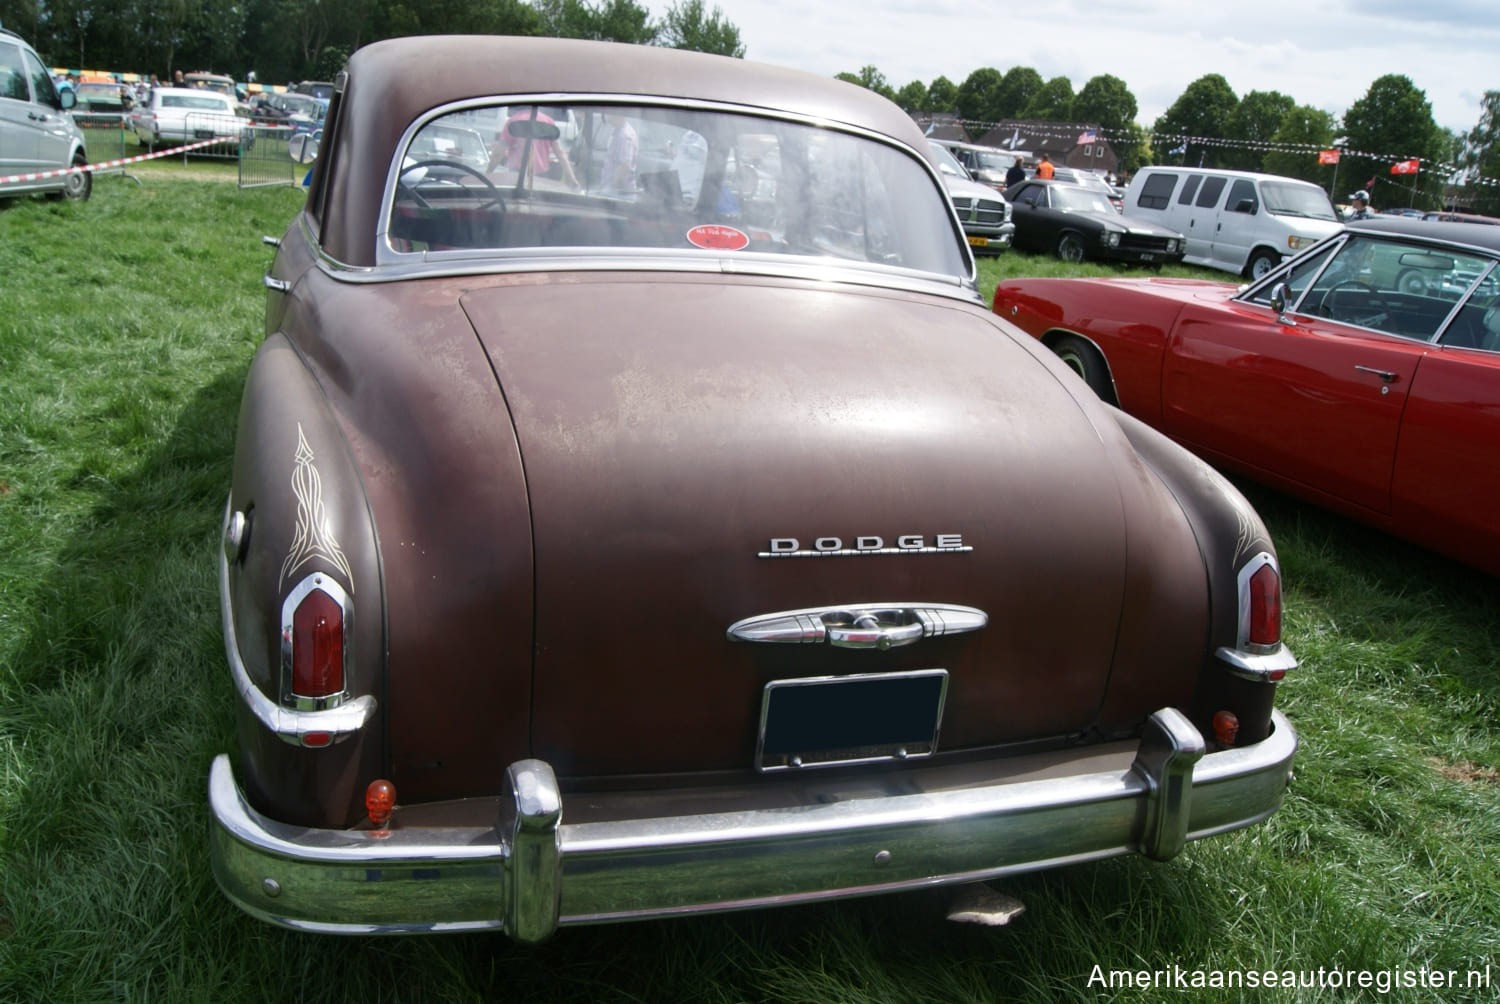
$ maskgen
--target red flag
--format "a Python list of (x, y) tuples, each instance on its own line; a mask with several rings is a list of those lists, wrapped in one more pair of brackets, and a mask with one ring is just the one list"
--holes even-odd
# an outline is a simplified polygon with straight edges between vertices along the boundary
[(1393, 164), (1390, 169), (1390, 173), (1395, 174), (1416, 174), (1419, 170), (1419, 161), (1416, 159), (1410, 159)]
[(1321, 150), (1318, 155), (1318, 164), (1323, 165), (1338, 164), (1340, 160), (1340, 150), (1337, 149)]

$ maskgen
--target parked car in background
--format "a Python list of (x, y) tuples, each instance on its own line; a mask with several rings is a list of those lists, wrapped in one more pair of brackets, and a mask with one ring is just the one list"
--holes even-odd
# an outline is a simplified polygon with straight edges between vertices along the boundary
[(244, 104), (249, 97), (246, 85), (239, 84), (231, 76), (205, 71), (194, 71), (183, 75), (183, 86), (188, 88), (205, 89), (224, 95), (237, 104)]
[(1054, 167), (1054, 180), (1075, 184), (1098, 192), (1106, 197), (1117, 212), (1123, 212), (1123, 190), (1109, 184), (1103, 176), (1088, 170), (1064, 167)]
[(998, 252), (1011, 245), (1015, 230), (1010, 206), (1001, 193), (990, 187), (973, 181), (965, 169), (942, 144), (929, 140), (929, 147), (945, 183), (969, 244), (975, 252)]
[(119, 115), (126, 110), (131, 102), (127, 99), (125, 91), (118, 82), (93, 80), (80, 82), (75, 88), (76, 100), (75, 116), (82, 112), (93, 112)]
[(945, 147), (968, 172), (972, 179), (1002, 191), (1007, 186), (1006, 174), (1018, 158), (1024, 158), (1029, 162), (1032, 155), (1026, 151), (1014, 151), (951, 140), (934, 138), (932, 141)]
[[(446, 171), (448, 176), (461, 185), (463, 174), (484, 176), (491, 164), (490, 147), (477, 130), (453, 124), (435, 123), (423, 129), (408, 148), (403, 173), (406, 182), (431, 181), (435, 171)], [(418, 175), (417, 171), (423, 167), (430, 168)]]
[(1006, 189), (1005, 196), (1012, 205), (1016, 231), (1014, 243), (1017, 248), (1038, 252), (1052, 252), (1065, 261), (1103, 260), (1159, 265), (1180, 261), (1183, 254), (1183, 235), (1157, 224), (1118, 213), (1102, 191), (1063, 181), (1033, 178)]
[(215, 139), (237, 144), (242, 138), (249, 123), (248, 113), (241, 116), (233, 98), (208, 89), (158, 87), (153, 90), (147, 102), (132, 109), (129, 115), (130, 126), (142, 146), (152, 149), (163, 144), (175, 145)]
[(332, 99), (336, 87), (332, 82), (304, 80), (292, 87), (292, 92), (312, 96), (326, 102)]
[(1258, 281), (1287, 257), (1338, 231), (1341, 217), (1322, 187), (1297, 179), (1260, 173), (1183, 167), (1145, 167), (1136, 174), (1126, 190), (1124, 211), (1132, 216), (1153, 219), (1182, 233), (1186, 240), (1185, 262), (1230, 271)]
[[(378, 40), (351, 55), (306, 199), (269, 265), (266, 333), (244, 387), (219, 568), (222, 622), (235, 697), (238, 753), (216, 758), (209, 778), (214, 874), (227, 897), (254, 916), (305, 931), (363, 934), (497, 929), (531, 943), (562, 926), (748, 908), (955, 883), (1131, 852), (1169, 859), (1188, 841), (1264, 820), (1282, 800), (1297, 736), (1273, 706), (1277, 683), (1296, 663), (1281, 642), (1279, 565), (1265, 529), (1245, 500), (1201, 461), (1089, 394), (1050, 353), (988, 310), (946, 190), (912, 119), (876, 93), (815, 75), (694, 52), (553, 38), (444, 36)], [(501, 105), (520, 157), (488, 171), (415, 161), (429, 134)], [(541, 107), (566, 107), (580, 126), (575, 185), (528, 167), (531, 152), (563, 134)], [(703, 152), (622, 181), (630, 138)], [(605, 120), (618, 161), (596, 177), (588, 148)]]
[(27, 179), (18, 176), (58, 172), (89, 163), (84, 135), (70, 114), (77, 101), (73, 88), (60, 94), (49, 72), (32, 47), (14, 31), (0, 28), (0, 179), (14, 179), (0, 182), (0, 198), (45, 191), (51, 197), (85, 200), (91, 194), (92, 176), (88, 170)]
[(253, 96), (249, 106), (251, 120), (257, 124), (278, 125), (320, 123), (326, 113), (327, 102), (309, 95), (288, 92), (276, 93), (263, 92)]
[(1488, 216), (1452, 211), (1442, 211), (1440, 212), (1429, 212), (1422, 214), (1422, 219), (1430, 221), (1468, 223), (1482, 225), (1500, 225), (1500, 218)]
[(1019, 279), (1000, 284), (992, 308), (1057, 352), (1100, 396), (1218, 464), (1499, 575), (1500, 525), (1492, 515), (1500, 490), (1500, 466), (1493, 462), (1500, 424), (1500, 229), (1390, 217), (1345, 225), (1338, 234), (1247, 288), (1197, 281)]

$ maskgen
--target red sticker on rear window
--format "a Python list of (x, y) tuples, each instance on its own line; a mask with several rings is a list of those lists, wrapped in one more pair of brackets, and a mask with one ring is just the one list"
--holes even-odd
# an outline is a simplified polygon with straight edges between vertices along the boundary
[(749, 244), (749, 238), (745, 233), (735, 228), (721, 225), (698, 225), (687, 232), (687, 239), (694, 245), (703, 249), (731, 251), (743, 249)]

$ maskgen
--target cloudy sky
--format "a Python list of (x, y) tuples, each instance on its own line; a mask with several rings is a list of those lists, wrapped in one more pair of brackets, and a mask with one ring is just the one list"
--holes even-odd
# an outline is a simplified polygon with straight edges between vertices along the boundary
[[(717, 4), (741, 32), (748, 58), (828, 75), (874, 65), (894, 88), (944, 75), (958, 85), (978, 67), (1032, 66), (1046, 79), (1066, 75), (1077, 91), (1096, 74), (1109, 73), (1125, 81), (1139, 103), (1138, 121), (1148, 127), (1195, 80), (1208, 73), (1221, 73), (1238, 96), (1253, 90), (1275, 90), (1339, 116), (1383, 74), (1403, 73), (1425, 92), (1439, 126), (1466, 132), (1477, 123), (1484, 90), (1500, 90), (1500, 0), (1257, 0), (1223, 3), (1212, 0), (1015, 0), (1002, 4), (971, 0), (704, 0), (709, 11)], [(648, 5), (658, 17), (669, 3), (653, 0)]]

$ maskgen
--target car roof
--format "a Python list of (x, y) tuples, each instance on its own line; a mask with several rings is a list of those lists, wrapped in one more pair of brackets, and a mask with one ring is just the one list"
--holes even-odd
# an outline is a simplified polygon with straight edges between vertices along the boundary
[(1346, 229), (1352, 232), (1372, 232), (1384, 234), (1397, 234), (1425, 238), (1487, 251), (1492, 254), (1500, 253), (1500, 228), (1473, 224), (1465, 222), (1433, 221), (1404, 216), (1383, 216), (1372, 219), (1348, 223)]
[(1191, 174), (1195, 175), (1251, 179), (1261, 181), (1271, 181), (1321, 189), (1322, 185), (1299, 178), (1262, 172), (1168, 164), (1142, 166), (1131, 179), (1130, 185), (1135, 186), (1152, 173), (1171, 173), (1179, 175)]
[(227, 96), (224, 92), (200, 87), (182, 87), (158, 86), (153, 89), (153, 93), (211, 96), (226, 98)]
[(779, 111), (806, 118), (844, 124), (893, 137), (931, 163), (921, 130), (900, 108), (866, 88), (806, 72), (691, 51), (619, 43), (537, 37), (452, 35), (387, 39), (359, 48), (349, 59), (337, 130), (345, 147), (335, 156), (320, 236), (324, 249), (338, 261), (357, 266), (375, 265), (374, 221), (378, 218), (389, 166), (407, 126), (433, 109), (456, 101), (511, 94), (585, 94), (657, 97), (667, 101), (703, 100)]
[(1066, 178), (1047, 178), (1031, 177), (1021, 182), (1017, 182), (1016, 187), (1024, 185), (1038, 185), (1046, 187), (1062, 187), (1079, 188), (1101, 194), (1100, 190), (1093, 186), (1087, 186)]

